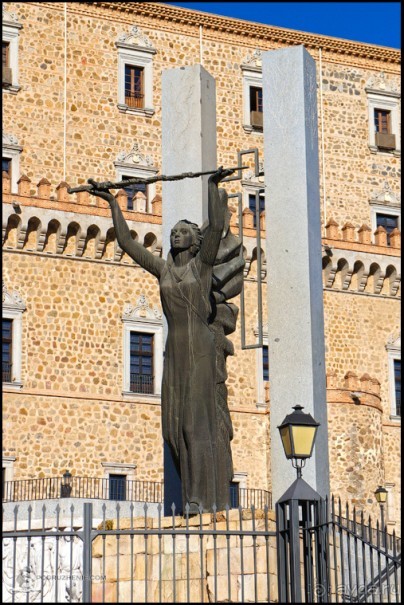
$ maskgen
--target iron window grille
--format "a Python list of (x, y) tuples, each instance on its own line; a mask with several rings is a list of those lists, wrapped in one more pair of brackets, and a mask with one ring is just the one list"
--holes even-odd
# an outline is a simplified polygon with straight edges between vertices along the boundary
[(117, 501), (126, 501), (126, 479), (127, 479), (126, 475), (110, 474), (109, 477), (109, 499)]
[(376, 213), (376, 227), (380, 226), (384, 227), (387, 233), (387, 245), (390, 246), (390, 234), (396, 227), (397, 229), (399, 224), (398, 221), (398, 216), (387, 214), (382, 214)]
[[(124, 191), (126, 192), (127, 196), (127, 210), (132, 211), (134, 210), (134, 198), (138, 192), (143, 192), (147, 199), (147, 187), (145, 183), (137, 183), (124, 187)], [(122, 180), (128, 180), (134, 177), (132, 177), (127, 175), (123, 175)]]
[(3, 318), (2, 321), (2, 382), (11, 382), (12, 364), (12, 320)]
[(153, 359), (153, 334), (149, 334), (137, 332), (130, 332), (130, 389), (132, 392), (146, 394), (153, 394), (154, 390)]
[(395, 399), (396, 415), (401, 417), (401, 360), (395, 358), (394, 363), (394, 372), (395, 394)]
[(144, 72), (143, 68), (131, 65), (125, 65), (125, 74), (124, 78), (125, 92), (125, 103), (130, 108), (144, 108)]

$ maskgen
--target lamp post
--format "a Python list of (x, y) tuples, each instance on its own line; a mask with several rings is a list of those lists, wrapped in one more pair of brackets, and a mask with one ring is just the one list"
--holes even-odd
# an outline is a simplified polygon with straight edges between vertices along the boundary
[(61, 496), (62, 498), (71, 496), (70, 495), (72, 490), (71, 479), (72, 481), (72, 476), (70, 472), (66, 470), (62, 477), (61, 492)]
[(387, 496), (388, 492), (387, 491), (384, 487), (380, 486), (378, 486), (378, 487), (374, 493), (377, 501), (378, 502), (380, 506), (381, 516), (381, 528), (384, 536), (384, 540), (383, 540), (385, 543), (385, 531), (384, 510), (384, 506), (387, 500)]
[[(323, 532), (316, 532), (317, 548), (315, 556), (312, 547), (310, 530), (314, 524), (319, 526), (326, 521), (326, 505), (319, 495), (302, 477), (302, 468), (312, 454), (317, 430), (320, 425), (310, 414), (302, 412), (303, 406), (298, 404), (293, 407), (294, 412), (286, 416), (281, 425), (278, 426), (286, 458), (291, 460), (297, 472), (297, 478), (278, 501), (276, 505), (278, 590), (279, 602), (299, 603), (303, 602), (316, 602), (318, 596), (314, 591), (314, 585), (311, 579), (313, 557), (317, 557), (316, 561), (317, 571), (317, 585), (321, 586), (325, 601), (329, 598), (330, 589), (327, 577), (326, 546)], [(303, 563), (305, 583), (303, 600), (301, 563)], [(301, 552), (301, 535), (302, 533), (305, 546)]]
[(297, 478), (302, 478), (302, 471), (307, 459), (311, 457), (313, 450), (317, 430), (320, 425), (309, 413), (302, 412), (303, 406), (298, 404), (293, 407), (294, 412), (286, 416), (281, 425), (277, 427), (279, 429), (286, 458), (292, 460), (292, 465), (297, 471)]

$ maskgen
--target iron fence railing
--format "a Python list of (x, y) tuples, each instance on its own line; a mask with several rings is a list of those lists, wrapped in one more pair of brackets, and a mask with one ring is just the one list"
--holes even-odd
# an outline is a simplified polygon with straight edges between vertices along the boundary
[(348, 505), (342, 509), (341, 502), (333, 499), (279, 501), (276, 506), (278, 575), (279, 601), (287, 603), (305, 602), (322, 603), (342, 603), (363, 602), (368, 603), (401, 602), (401, 582), (399, 573), (401, 566), (401, 541), (396, 536), (394, 530), (392, 535), (387, 534), (386, 527), (381, 528), (378, 521), (374, 527), (370, 516), (366, 522), (363, 512), (358, 515), (356, 509), (350, 510)]
[[(2, 498), (3, 502), (34, 501), (48, 499), (56, 499), (62, 497), (128, 501), (135, 502), (162, 503), (164, 499), (164, 491), (162, 482), (127, 480), (117, 485), (116, 478), (101, 478), (72, 476), (67, 483), (63, 477), (56, 477), (10, 481), (4, 482)], [(272, 508), (272, 493), (265, 490), (249, 488), (238, 488), (236, 496), (232, 498), (231, 508), (249, 508), (253, 506), (257, 509)]]
[(114, 482), (107, 478), (82, 477), (72, 476), (68, 483), (61, 477), (56, 477), (11, 481), (5, 482), (3, 488), (3, 502), (33, 501), (37, 500), (54, 499), (62, 497), (113, 500), (123, 500), (137, 502), (159, 503), (163, 501), (163, 483), (159, 482), (134, 480), (125, 480), (125, 490), (121, 491), (116, 489)]
[(162, 517), (162, 505), (158, 505), (158, 517), (149, 517), (149, 505), (145, 504), (143, 517), (134, 517), (132, 507), (130, 518), (121, 519), (119, 502), (112, 518), (107, 518), (105, 504), (101, 523), (93, 517), (93, 503), (84, 503), (83, 509), (71, 506), (66, 517), (59, 503), (55, 508), (43, 506), (43, 520), (34, 527), (33, 518), (19, 520), (17, 506), (10, 527), (2, 532), (3, 602), (62, 602), (145, 603), (262, 602), (270, 603), (276, 600), (276, 580), (275, 533), (269, 510), (257, 511), (252, 507), (249, 511), (227, 509), (219, 513), (175, 516), (175, 506), (172, 517)]

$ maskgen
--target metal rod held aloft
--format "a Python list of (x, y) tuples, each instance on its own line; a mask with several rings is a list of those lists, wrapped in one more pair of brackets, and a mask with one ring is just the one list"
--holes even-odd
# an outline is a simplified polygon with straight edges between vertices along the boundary
[[(159, 175), (147, 178), (137, 177), (116, 182), (109, 181), (97, 183), (97, 190), (105, 190), (121, 188), (134, 184), (142, 183), (149, 184), (159, 181), (172, 181), (181, 180), (185, 178), (195, 178), (200, 176), (214, 174), (216, 170), (211, 171), (195, 172), (187, 172), (171, 176)], [(83, 185), (76, 187), (67, 189), (69, 194), (79, 192), (86, 191), (90, 192), (94, 190), (94, 186), (90, 184), (88, 185)], [(248, 166), (239, 166), (232, 168), (227, 169), (229, 170), (240, 171), (248, 168)]]

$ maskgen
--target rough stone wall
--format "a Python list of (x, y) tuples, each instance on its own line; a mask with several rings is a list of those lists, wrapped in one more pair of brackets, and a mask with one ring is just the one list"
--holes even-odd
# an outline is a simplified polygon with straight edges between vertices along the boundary
[[(115, 178), (114, 161), (118, 153), (130, 149), (135, 139), (144, 153), (151, 155), (157, 168), (161, 165), (161, 70), (200, 62), (199, 29), (185, 24), (174, 27), (164, 22), (139, 15), (124, 15), (111, 10), (84, 6), (83, 2), (68, 5), (67, 18), (68, 45), (67, 60), (67, 80), (66, 179), (70, 184), (82, 182), (89, 176)], [(348, 220), (359, 226), (370, 221), (369, 198), (387, 179), (393, 191), (398, 192), (400, 175), (400, 159), (388, 153), (371, 154), (368, 147), (368, 114), (365, 87), (370, 77), (383, 71), (389, 84), (399, 87), (399, 66), (380, 61), (339, 55), (326, 49), (322, 53), (322, 86), (318, 90), (319, 121), (320, 133), (324, 130), (324, 161), (320, 153), (320, 175), (325, 169), (326, 191), (321, 193), (322, 212), (342, 223)], [(18, 94), (18, 113), (13, 112), (14, 95), (4, 95), (4, 130), (15, 135), (24, 149), (21, 158), (21, 170), (36, 182), (43, 177), (59, 182), (63, 179), (63, 63), (64, 33), (62, 5), (57, 3), (17, 3), (5, 4), (25, 26), (20, 33), (20, 80), (22, 88)], [(216, 79), (217, 101), (218, 163), (234, 166), (237, 150), (258, 147), (261, 157), (263, 152), (263, 134), (246, 133), (243, 128), (243, 90), (241, 66), (256, 48), (268, 50), (282, 45), (270, 40), (246, 39), (242, 36), (205, 29), (203, 41), (203, 65)], [(153, 61), (154, 71), (153, 94), (154, 116), (122, 114), (117, 107), (117, 49), (115, 45), (118, 35), (129, 31), (133, 24), (139, 26), (157, 51)], [(319, 51), (312, 48), (311, 52), (319, 67)]]
[[(4, 455), (17, 455), (14, 478), (38, 477), (38, 473), (59, 474), (66, 469), (66, 424), (78, 424), (72, 431), (72, 470), (100, 477), (102, 459), (137, 463), (136, 478), (161, 480), (162, 466), (160, 450), (159, 407), (140, 400), (127, 401), (122, 398), (122, 314), (124, 303), (132, 303), (144, 292), (152, 305), (160, 305), (155, 280), (123, 256), (119, 263), (94, 262), (94, 252), (84, 261), (53, 256), (55, 241), (51, 234), (41, 255), (36, 254), (35, 228), (25, 241), (14, 215), (5, 245), (14, 251), (5, 254), (4, 278), (8, 287), (19, 291), (28, 307), (23, 316), (23, 392), (5, 394), (6, 427)], [(143, 154), (152, 156), (155, 167), (161, 167), (161, 69), (195, 64), (200, 61), (199, 29), (186, 24), (172, 24), (140, 15), (131, 15), (78, 3), (68, 3), (66, 176), (63, 172), (63, 30), (63, 3), (5, 3), (23, 25), (19, 39), (20, 90), (16, 96), (3, 92), (3, 132), (15, 135), (23, 149), (20, 159), (21, 173), (29, 176), (28, 192), (36, 193), (36, 185), (44, 176), (54, 184), (64, 179), (72, 185), (82, 182), (89, 176), (115, 179), (114, 161), (120, 151), (129, 152), (136, 141)], [(322, 219), (335, 219), (340, 226), (350, 221), (355, 228), (370, 223), (370, 197), (387, 182), (393, 194), (399, 195), (399, 158), (387, 153), (372, 154), (368, 147), (368, 111), (365, 87), (370, 77), (385, 72), (388, 84), (398, 87), (399, 66), (374, 59), (354, 57), (324, 50), (318, 92), (320, 151), (320, 174), (324, 171), (326, 191), (321, 188)], [(361, 486), (364, 501), (370, 500), (376, 484), (373, 461), (381, 480), (392, 482), (397, 503), (400, 494), (398, 424), (389, 420), (388, 364), (385, 346), (390, 335), (398, 330), (398, 303), (384, 289), (380, 295), (349, 293), (334, 284), (335, 291), (325, 291), (326, 364), (341, 381), (346, 372), (367, 373), (379, 380), (383, 413), (330, 404), (331, 439), (339, 441), (357, 426), (356, 440), (369, 422), (376, 432), (369, 437), (369, 458), (364, 479), (346, 479)], [(262, 160), (263, 134), (244, 132), (242, 65), (257, 47), (263, 50), (283, 46), (279, 42), (203, 29), (204, 66), (216, 79), (217, 93), (218, 163), (234, 166), (238, 150), (258, 147)], [(235, 470), (248, 472), (248, 487), (270, 489), (268, 415), (257, 409), (257, 352), (240, 350), (240, 323), (233, 337), (237, 355), (228, 359), (229, 402), (235, 428), (233, 447)], [(154, 57), (153, 117), (124, 114), (117, 109), (117, 37), (136, 23), (158, 51)], [(257, 324), (256, 267), (252, 261), (246, 282), (247, 342), (254, 343)], [(103, 202), (90, 200), (89, 216), (110, 217)], [(104, 415), (113, 433), (109, 441), (93, 428)], [(59, 204), (59, 208), (75, 221), (85, 207)], [(340, 460), (332, 474), (332, 489), (340, 488), (338, 473), (351, 473)], [(160, 217), (131, 215), (134, 221), (149, 221), (152, 234), (159, 228)], [(254, 258), (251, 228), (245, 241), (249, 261)], [(54, 209), (54, 203), (25, 198), (25, 203)], [(71, 237), (65, 250), (74, 257), (75, 238)], [(311, 48), (310, 52), (319, 66), (319, 51)], [(240, 191), (240, 184), (230, 183), (229, 192)], [(322, 155), (321, 130), (324, 130), (324, 159)], [(377, 254), (392, 254), (379, 248)], [(140, 421), (132, 426), (132, 415)], [(264, 286), (264, 319), (266, 299)]]
[(381, 384), (381, 399), (383, 408), (384, 420), (388, 420), (391, 413), (389, 387), (388, 355), (385, 347), (391, 335), (399, 332), (399, 318), (398, 301), (380, 296), (355, 295), (341, 292), (328, 292), (324, 293), (326, 348), (326, 366), (328, 371), (335, 371), (341, 383), (347, 371), (353, 371), (359, 376), (367, 373), (378, 379)]

